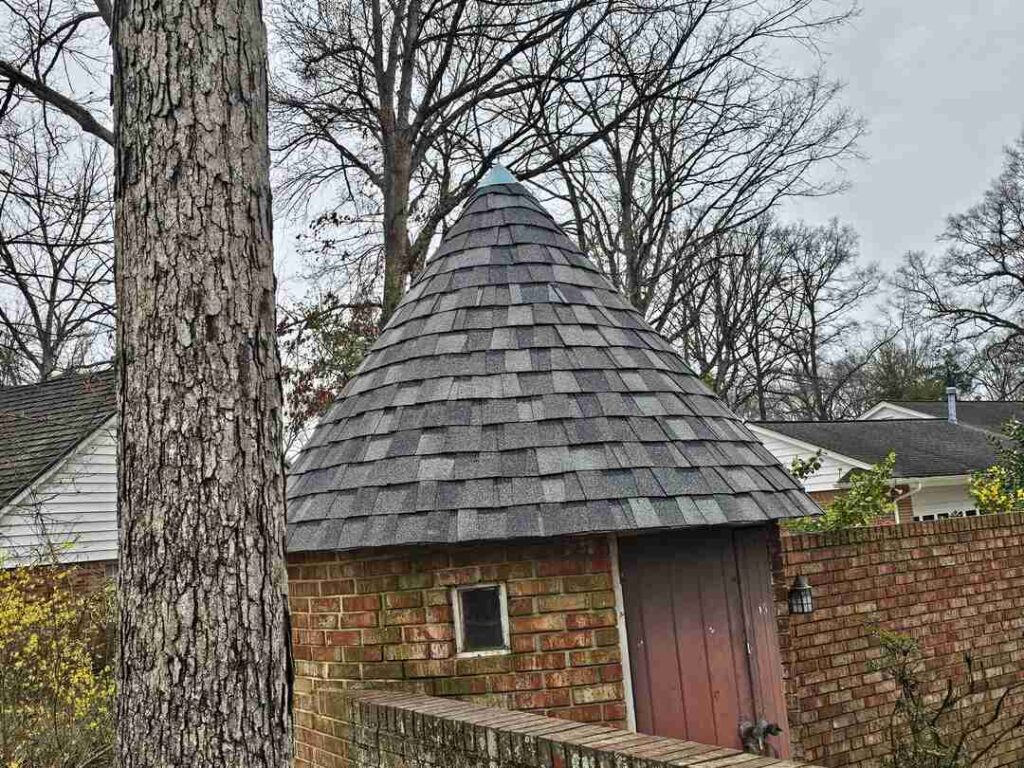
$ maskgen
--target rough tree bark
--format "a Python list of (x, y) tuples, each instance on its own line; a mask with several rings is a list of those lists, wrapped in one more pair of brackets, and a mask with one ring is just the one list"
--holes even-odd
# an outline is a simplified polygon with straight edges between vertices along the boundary
[(114, 31), (117, 183), (115, 227), (119, 310), (118, 355), (120, 370), (120, 641), (118, 755), (121, 768), (158, 766), (284, 768), (290, 761), (290, 670), (287, 633), (280, 372), (276, 343), (267, 126), (266, 42), (259, 0), (128, 0), (116, 3)]

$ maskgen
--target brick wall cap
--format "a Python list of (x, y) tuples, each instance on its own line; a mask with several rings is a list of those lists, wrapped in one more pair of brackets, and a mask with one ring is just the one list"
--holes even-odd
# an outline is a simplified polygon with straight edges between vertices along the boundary
[[(381, 732), (376, 735), (360, 733), (356, 738), (368, 740), (382, 750), (386, 739), (398, 739), (418, 731), (421, 738), (437, 745), (439, 738), (450, 739), (454, 748), (466, 750), (485, 748), (492, 761), (498, 752), (517, 755), (515, 765), (545, 765), (539, 755), (546, 750), (561, 749), (568, 755), (575, 755), (588, 765), (620, 765), (641, 764), (655, 768), (659, 766), (689, 766), (693, 768), (797, 768), (803, 764), (745, 753), (732, 749), (635, 733), (611, 728), (556, 720), (539, 715), (504, 710), (471, 703), (402, 692), (375, 690), (331, 690), (321, 692), (322, 715), (365, 726), (376, 724)], [(460, 729), (467, 726), (479, 728), (484, 732), (473, 738), (462, 738)], [(411, 716), (413, 724), (422, 717), (422, 730), (404, 725)]]

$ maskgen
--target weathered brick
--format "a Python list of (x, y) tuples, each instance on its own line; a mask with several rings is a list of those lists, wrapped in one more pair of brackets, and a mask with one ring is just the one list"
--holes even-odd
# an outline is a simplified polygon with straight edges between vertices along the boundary
[(537, 690), (544, 686), (544, 677), (539, 673), (513, 673), (494, 675), (489, 678), (490, 690), (496, 692)]
[(598, 667), (581, 667), (550, 672), (544, 675), (545, 688), (557, 688), (592, 685), (600, 682), (600, 672)]
[(324, 612), (335, 613), (340, 611), (341, 607), (340, 598), (335, 595), (330, 597), (310, 598), (310, 608), (311, 612)]
[(573, 632), (564, 632), (540, 636), (540, 649), (543, 651), (589, 647), (594, 644), (594, 637), (595, 633), (590, 631), (577, 631)]
[(578, 629), (585, 629), (616, 626), (616, 617), (614, 611), (608, 610), (579, 613), (571, 613), (565, 616), (565, 624), (566, 628), (571, 630)]
[(355, 590), (355, 584), (353, 579), (342, 579), (340, 580), (326, 580), (321, 583), (321, 588), (320, 593), (323, 595), (351, 595)]
[(343, 659), (347, 662), (375, 662), (383, 660), (383, 646), (352, 646), (343, 648)]
[(543, 613), (552, 612), (557, 612), (580, 611), (588, 608), (590, 602), (587, 594), (557, 594), (541, 596), (536, 599), (538, 611)]
[(564, 580), (564, 585), (566, 592), (586, 592), (610, 590), (612, 587), (612, 577), (609, 571), (602, 573), (591, 573), (587, 575), (573, 576), (567, 576)]
[(619, 648), (609, 648), (590, 649), (570, 652), (569, 657), (571, 666), (580, 666), (601, 665), (620, 662), (621, 658), (621, 654)]
[(378, 663), (366, 663), (361, 665), (361, 671), (363, 679), (403, 679), (403, 664), (416, 663), (419, 662), (380, 662)]
[(405, 642), (400, 644), (384, 646), (383, 649), (385, 659), (391, 661), (420, 660), (428, 659), (430, 656), (430, 643), (419, 643)]
[(360, 630), (352, 630), (347, 630), (327, 631), (323, 633), (325, 637), (325, 641), (327, 645), (353, 646), (362, 645)]
[(512, 667), (512, 657), (510, 653), (500, 655), (470, 657), (457, 659), (455, 673), (460, 676), (497, 674), (510, 671)]
[(418, 608), (423, 606), (423, 596), (422, 592), (414, 591), (409, 592), (401, 592), (389, 593), (384, 596), (384, 601), (386, 609), (399, 609)]
[(518, 634), (561, 631), (566, 629), (567, 618), (564, 614), (558, 613), (536, 616), (516, 617), (510, 618), (510, 631), (514, 634)]
[(382, 611), (382, 624), (387, 625), (418, 625), (426, 623), (425, 609), (421, 608), (411, 608), (409, 609), (387, 610)]
[(507, 585), (507, 590), (509, 595), (514, 597), (521, 596), (530, 596), (548, 594), (556, 594), (562, 592), (562, 580), (555, 578), (542, 578), (538, 579), (530, 579), (512, 582)]
[(378, 611), (381, 607), (381, 599), (379, 595), (374, 594), (372, 595), (350, 596), (342, 597), (342, 611), (349, 612)]
[(421, 642), (444, 641), (454, 639), (454, 626), (447, 624), (426, 624), (415, 626), (404, 626), (401, 628), (402, 632), (402, 637), (405, 642)]
[(513, 666), (518, 671), (533, 671), (565, 668), (567, 664), (565, 651), (558, 651), (554, 652), (513, 655)]
[(560, 690), (549, 690), (518, 692), (513, 696), (513, 703), (516, 709), (530, 710), (535, 709), (542, 709), (571, 706), (571, 692), (565, 688)]
[(453, 619), (452, 609), (448, 604), (442, 605), (431, 605), (425, 609), (425, 623), (451, 623)]
[(338, 624), (340, 628), (369, 628), (376, 627), (379, 621), (377, 612), (342, 612), (338, 617)]
[(404, 663), (405, 676), (409, 678), (434, 677), (452, 677), (455, 673), (455, 662), (452, 658), (443, 660), (431, 660), (409, 661)]

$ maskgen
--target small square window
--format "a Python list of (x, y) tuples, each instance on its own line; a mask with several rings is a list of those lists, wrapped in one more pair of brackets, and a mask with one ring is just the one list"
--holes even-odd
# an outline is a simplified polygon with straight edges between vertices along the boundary
[(456, 629), (457, 651), (461, 654), (482, 654), (507, 652), (509, 648), (507, 604), (504, 586), (499, 584), (491, 584), (454, 588), (453, 593), (453, 601)]

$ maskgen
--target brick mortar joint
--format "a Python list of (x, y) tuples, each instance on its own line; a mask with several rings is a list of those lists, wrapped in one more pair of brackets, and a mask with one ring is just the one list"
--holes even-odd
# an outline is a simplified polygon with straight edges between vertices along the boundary
[[(391, 691), (366, 689), (332, 689), (319, 692), (321, 716), (343, 722), (364, 740), (367, 732), (402, 738), (414, 744), (449, 741), (451, 747), (460, 751), (485, 751), (497, 744), (503, 752), (521, 756), (514, 763), (542, 766), (541, 753), (560, 750), (567, 756), (574, 754), (613, 759), (608, 764), (627, 766), (686, 766), (706, 761), (712, 748), (716, 766), (727, 768), (734, 763), (739, 766), (753, 759), (751, 755), (731, 749), (706, 746), (690, 759), (674, 754), (705, 746), (680, 740), (642, 735), (618, 729), (559, 720), (538, 715), (482, 706), (458, 700)], [(807, 764), (772, 758), (756, 758), (759, 768), (793, 768)], [(459, 738), (458, 730), (474, 734), (477, 738)], [(524, 763), (523, 756), (531, 759)]]

